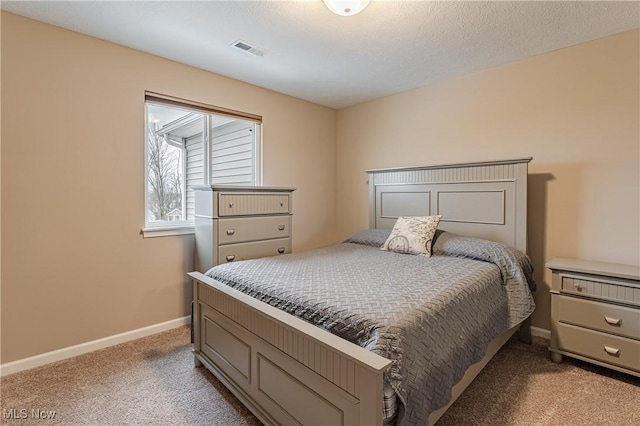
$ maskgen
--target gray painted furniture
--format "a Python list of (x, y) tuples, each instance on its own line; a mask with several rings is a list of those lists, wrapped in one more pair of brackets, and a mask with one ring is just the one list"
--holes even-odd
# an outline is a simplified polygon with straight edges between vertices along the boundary
[(547, 263), (546, 267), (552, 270), (551, 307), (551, 340), (550, 344), (551, 358), (554, 362), (561, 363), (564, 355), (587, 361), (640, 377), (640, 266), (635, 266), (561, 258), (555, 258)]
[(293, 188), (214, 185), (210, 186), (194, 186), (195, 204), (196, 271), (205, 272), (213, 266), (234, 261), (277, 255), (291, 252), (291, 230), (292, 196)]
[[(196, 366), (204, 365), (217, 377), (265, 424), (382, 425), (383, 374), (390, 361), (197, 272), (188, 274), (193, 278), (195, 339), (194, 352)], [(455, 233), (496, 240), (526, 251), (526, 234), (527, 166), (530, 158), (516, 160), (369, 171), (371, 228), (390, 228), (398, 216), (442, 214), (441, 228)], [(486, 350), (487, 355), (479, 362), (470, 366), (462, 380), (453, 387), (451, 404), (429, 415), (429, 424), (433, 424), (445, 411), (518, 328), (514, 327), (494, 339)], [(521, 328), (526, 329), (525, 338), (529, 331), (528, 321)]]

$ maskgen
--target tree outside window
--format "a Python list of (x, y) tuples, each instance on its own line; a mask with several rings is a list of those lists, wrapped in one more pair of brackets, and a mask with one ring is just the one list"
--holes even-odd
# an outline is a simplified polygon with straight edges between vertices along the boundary
[(155, 221), (182, 220), (183, 183), (182, 168), (182, 154), (180, 148), (170, 145), (167, 141), (167, 135), (161, 136), (157, 133), (157, 123), (148, 123), (147, 138), (147, 148), (148, 168), (147, 172), (148, 186), (147, 202), (148, 212), (153, 216), (148, 219)]

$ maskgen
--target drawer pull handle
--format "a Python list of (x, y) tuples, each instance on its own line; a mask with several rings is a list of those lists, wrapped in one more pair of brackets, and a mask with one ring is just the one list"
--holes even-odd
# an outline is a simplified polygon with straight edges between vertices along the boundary
[(235, 229), (228, 229), (227, 231), (226, 229), (226, 234), (230, 236), (235, 234)]
[(278, 252), (279, 254), (283, 254), (285, 251), (285, 247), (280, 247), (279, 249), (278, 247)]
[(234, 203), (233, 202), (229, 202), (229, 208), (233, 208)]
[(581, 292), (583, 289), (582, 284), (577, 283), (574, 285), (577, 291)]
[(235, 255), (227, 255), (226, 258), (227, 261), (230, 262), (234, 260), (235, 259)]
[(604, 349), (607, 354), (614, 356), (620, 356), (620, 349), (615, 348), (607, 346), (604, 346)]
[(280, 207), (283, 207), (284, 205), (284, 203), (282, 202), (280, 202)]
[(279, 231), (281, 231), (285, 230), (285, 225), (279, 225), (278, 228)]
[(618, 318), (613, 318), (606, 316), (604, 316), (605, 321), (609, 324), (611, 325), (620, 326), (622, 322), (622, 320)]

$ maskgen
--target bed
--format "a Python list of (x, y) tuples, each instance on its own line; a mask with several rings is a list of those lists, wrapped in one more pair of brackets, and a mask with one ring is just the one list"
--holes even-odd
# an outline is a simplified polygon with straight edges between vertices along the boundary
[[(404, 424), (433, 424), (513, 333), (520, 327), (522, 340), (530, 339), (528, 319), (534, 307), (528, 286), (532, 283), (530, 264), (518, 253), (526, 251), (526, 197), (527, 159), (369, 171), (370, 230), (359, 233), (339, 245), (306, 252), (215, 267), (209, 274), (191, 273), (194, 284), (194, 353), (196, 365), (206, 365), (264, 424), (342, 424), (381, 425), (387, 420)], [(399, 216), (422, 216), (437, 214), (442, 216), (432, 258), (379, 251), (379, 247)], [(490, 306), (493, 299), (515, 300), (516, 312)], [(475, 326), (481, 316), (493, 329), (487, 332)], [(420, 278), (431, 276), (429, 290), (420, 291)], [(384, 401), (397, 401), (395, 410), (382, 410)], [(386, 283), (391, 279), (403, 284), (392, 290)], [(455, 304), (458, 315), (466, 318), (450, 319)], [(504, 249), (506, 258), (493, 254)], [(341, 293), (348, 288), (352, 295)]]

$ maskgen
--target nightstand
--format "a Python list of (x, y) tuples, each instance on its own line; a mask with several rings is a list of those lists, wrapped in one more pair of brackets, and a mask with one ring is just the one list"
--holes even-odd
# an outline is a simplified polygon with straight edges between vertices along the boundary
[(561, 363), (564, 355), (590, 362), (640, 377), (640, 267), (636, 266), (562, 258), (556, 258), (545, 264), (552, 272), (551, 305), (551, 342), (549, 348), (553, 362)]

